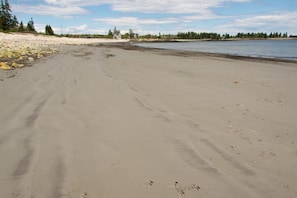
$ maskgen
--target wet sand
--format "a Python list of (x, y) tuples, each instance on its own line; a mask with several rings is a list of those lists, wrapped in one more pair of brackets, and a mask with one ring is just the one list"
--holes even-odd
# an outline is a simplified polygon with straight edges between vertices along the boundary
[(0, 197), (77, 197), (81, 198), (98, 197), (161, 197), (165, 198), (186, 197), (295, 197), (297, 193), (297, 136), (296, 132), (297, 96), (295, 89), (297, 82), (297, 64), (269, 61), (233, 59), (212, 55), (191, 55), (191, 53), (140, 49), (97, 44), (92, 46), (61, 46), (60, 52), (37, 61), (32, 67), (20, 69), (14, 78), (4, 78), (0, 83), (1, 98), (0, 103)]

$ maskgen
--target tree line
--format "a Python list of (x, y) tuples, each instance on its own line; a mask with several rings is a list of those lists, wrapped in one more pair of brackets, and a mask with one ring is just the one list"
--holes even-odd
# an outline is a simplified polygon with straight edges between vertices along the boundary
[[(0, 31), (7, 32), (27, 32), (36, 33), (35, 27), (34, 26), (34, 22), (32, 18), (28, 21), (27, 25), (25, 27), (22, 21), (21, 20), (20, 24), (15, 15), (12, 15), (12, 11), (9, 4), (8, 0), (1, 0), (0, 9)], [(54, 35), (54, 31), (52, 29), (50, 25), (46, 25), (45, 29), (45, 33), (49, 35)]]
[(157, 34), (153, 34), (141, 35), (136, 38), (143, 39), (159, 39), (163, 40), (182, 39), (193, 39), (210, 40), (214, 40), (235, 39), (258, 39), (277, 38), (282, 38), (295, 37), (291, 35), (289, 37), (287, 33), (273, 32), (269, 34), (261, 32), (257, 33), (240, 33), (240, 32), (234, 35), (231, 35), (227, 33), (226, 34), (222, 34), (211, 32), (201, 32), (199, 33), (191, 31), (187, 31), (189, 32), (179, 32), (176, 34), (163, 34), (159, 33), (157, 36)]
[(204, 39), (217, 40), (234, 38), (247, 39), (257, 39), (276, 38), (287, 38), (289, 34), (285, 33), (280, 33), (276, 32), (268, 34), (266, 33), (261, 32), (257, 33), (238, 33), (235, 35), (225, 34), (211, 33), (203, 32), (199, 33), (193, 32), (179, 32), (176, 36), (177, 39)]
[(203, 32), (199, 33), (193, 32), (180, 32), (177, 34), (177, 38), (180, 39), (206, 39), (217, 40), (221, 38), (221, 35), (217, 33), (214, 33), (210, 32), (212, 33)]

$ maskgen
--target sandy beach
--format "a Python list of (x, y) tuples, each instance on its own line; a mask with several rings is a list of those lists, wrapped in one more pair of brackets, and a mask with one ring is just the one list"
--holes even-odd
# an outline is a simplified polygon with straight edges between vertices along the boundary
[(91, 45), (60, 45), (58, 52), (38, 60), (30, 67), (18, 69), (16, 75), (10, 78), (4, 77), (0, 78), (0, 160), (0, 197), (10, 198), (37, 198), (41, 197), (52, 198), (173, 198), (177, 197), (242, 198), (288, 198), (297, 196), (297, 94), (296, 90), (297, 78), (297, 64), (274, 61), (251, 59), (233, 59), (220, 56), (159, 50), (98, 44)]

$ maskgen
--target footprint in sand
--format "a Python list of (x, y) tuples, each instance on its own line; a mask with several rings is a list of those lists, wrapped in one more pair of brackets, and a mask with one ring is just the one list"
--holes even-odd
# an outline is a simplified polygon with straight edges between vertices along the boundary
[(142, 185), (146, 188), (148, 188), (153, 186), (154, 182), (155, 181), (149, 180), (148, 180)]
[(175, 181), (173, 184), (169, 184), (169, 187), (175, 188), (179, 197), (185, 196), (187, 190), (188, 191), (199, 191), (201, 189), (200, 186), (199, 186), (196, 184), (188, 185), (184, 186), (179, 183), (180, 182)]
[[(202, 188), (196, 184), (188, 185), (184, 186), (179, 183), (180, 182), (174, 181), (176, 182), (169, 183), (168, 187), (170, 188), (174, 188), (176, 191), (179, 197), (185, 196), (187, 190), (188, 191), (198, 191)], [(146, 188), (152, 187), (154, 183), (154, 181), (150, 180), (148, 180), (142, 185)]]
[(89, 195), (85, 192), (81, 194), (80, 197), (81, 198), (87, 198), (88, 196)]

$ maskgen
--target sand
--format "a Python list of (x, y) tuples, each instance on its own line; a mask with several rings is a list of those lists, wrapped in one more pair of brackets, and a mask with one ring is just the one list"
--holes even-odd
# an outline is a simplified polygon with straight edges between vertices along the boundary
[(73, 44), (71, 45), (80, 44), (101, 43), (122, 42), (126, 42), (126, 40), (122, 40), (102, 39), (98, 39), (78, 38), (69, 38), (65, 37), (49, 36), (37, 34), (36, 35), (28, 33), (1, 33), (0, 31), (0, 40), (3, 44), (17, 48), (18, 47), (23, 47), (25, 44), (27, 47), (31, 47), (43, 45), (50, 45), (69, 44)]
[(138, 198), (211, 197), (246, 198), (269, 197), (296, 197), (297, 193), (297, 125), (296, 121), (297, 111), (297, 70), (296, 63), (287, 63), (268, 61), (234, 59), (204, 55), (193, 56), (186, 53), (176, 53), (164, 50), (127, 50), (122, 48), (102, 45), (85, 46), (63, 45), (60, 52), (37, 61), (33, 66), (20, 69), (14, 78), (3, 78), (0, 82), (1, 99), (0, 104), (0, 197), (30, 197), (117, 198)]

